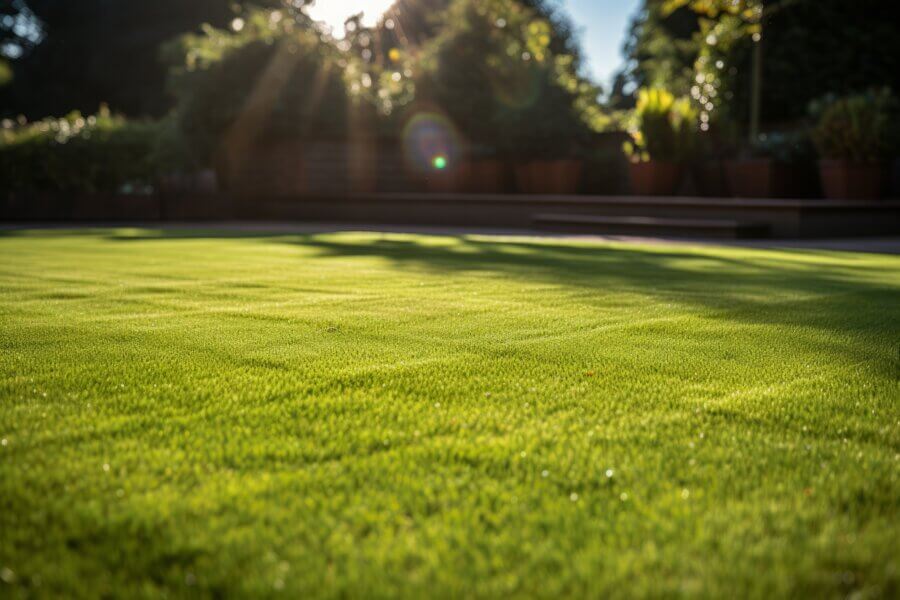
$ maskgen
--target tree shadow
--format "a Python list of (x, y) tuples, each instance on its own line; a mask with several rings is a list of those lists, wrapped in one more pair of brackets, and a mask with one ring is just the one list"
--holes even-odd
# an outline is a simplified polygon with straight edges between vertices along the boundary
[(670, 246), (588, 245), (542, 241), (499, 241), (456, 235), (437, 245), (423, 243), (417, 238), (377, 238), (361, 242), (339, 236), (309, 236), (283, 241), (315, 249), (324, 257), (380, 257), (403, 269), (416, 269), (439, 277), (450, 273), (489, 272), (524, 281), (537, 281), (564, 286), (579, 294), (579, 301), (604, 305), (600, 298), (612, 291), (625, 291), (649, 296), (669, 304), (699, 312), (704, 318), (743, 324), (788, 326), (798, 332), (813, 329), (825, 334), (817, 336), (820, 353), (846, 356), (889, 378), (900, 375), (898, 353), (883, 351), (897, 342), (900, 324), (900, 260), (870, 261), (871, 256), (799, 250), (746, 250), (724, 253), (708, 247), (681, 250)]
[[(893, 376), (897, 374), (897, 357), (882, 350), (896, 341), (900, 321), (900, 258), (885, 256), (802, 249), (726, 249), (704, 246), (640, 245), (583, 243), (545, 239), (502, 238), (465, 235), (417, 235), (366, 233), (349, 235), (330, 233), (303, 233), (234, 229), (224, 231), (212, 229), (118, 230), (90, 230), (112, 241), (127, 243), (186, 240), (233, 239), (295, 245), (313, 251), (321, 258), (371, 257), (386, 260), (400, 269), (415, 270), (437, 277), (458, 273), (494, 273), (504, 278), (563, 286), (578, 294), (580, 301), (589, 303), (612, 291), (628, 291), (701, 313), (704, 318), (751, 324), (786, 325), (842, 335), (825, 336), (832, 351), (851, 356)], [(851, 348), (847, 333), (855, 340)]]

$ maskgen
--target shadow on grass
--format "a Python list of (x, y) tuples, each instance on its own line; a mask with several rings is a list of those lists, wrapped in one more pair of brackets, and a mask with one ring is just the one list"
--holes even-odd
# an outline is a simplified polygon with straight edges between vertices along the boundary
[(454, 237), (444, 245), (427, 245), (412, 239), (374, 239), (362, 243), (327, 236), (312, 236), (286, 241), (317, 249), (322, 257), (381, 257), (403, 268), (414, 268), (438, 274), (457, 272), (491, 272), (526, 281), (539, 281), (565, 286), (581, 294), (582, 299), (619, 290), (647, 295), (683, 307), (701, 311), (705, 317), (751, 324), (787, 325), (853, 335), (855, 350), (846, 345), (846, 336), (828, 342), (829, 350), (850, 354), (888, 374), (897, 375), (897, 356), (875, 353), (876, 341), (893, 343), (900, 329), (900, 277), (892, 278), (883, 263), (870, 263), (845, 253), (809, 253), (804, 250), (763, 251), (743, 250), (727, 255), (708, 247), (693, 251), (667, 247), (642, 247), (562, 244), (544, 241), (500, 241)]
[[(704, 317), (751, 324), (787, 325), (843, 334), (829, 341), (827, 350), (849, 355), (891, 376), (897, 376), (898, 357), (882, 350), (896, 341), (900, 326), (900, 279), (896, 270), (900, 260), (870, 255), (799, 249), (764, 251), (745, 249), (724, 251), (711, 247), (642, 246), (587, 244), (542, 240), (503, 239), (465, 235), (434, 235), (376, 234), (340, 236), (329, 233), (303, 234), (252, 230), (176, 229), (159, 230), (127, 229), (91, 229), (78, 235), (96, 235), (122, 243), (203, 239), (238, 239), (299, 246), (316, 251), (320, 257), (375, 257), (388, 260), (402, 270), (414, 269), (437, 276), (458, 273), (492, 273), (505, 277), (565, 286), (589, 303), (591, 296), (622, 290), (650, 296), (682, 307), (701, 311)], [(0, 235), (17, 235), (9, 230)]]

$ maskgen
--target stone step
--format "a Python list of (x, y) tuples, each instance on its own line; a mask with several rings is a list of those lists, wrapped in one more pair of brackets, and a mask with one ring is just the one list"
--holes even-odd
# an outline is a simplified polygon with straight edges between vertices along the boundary
[(709, 237), (735, 239), (762, 238), (769, 237), (769, 228), (766, 224), (722, 219), (701, 219), (667, 218), (640, 216), (601, 216), (578, 214), (544, 213), (533, 215), (533, 221), (536, 227), (550, 230), (605, 234), (665, 236), (680, 237)]

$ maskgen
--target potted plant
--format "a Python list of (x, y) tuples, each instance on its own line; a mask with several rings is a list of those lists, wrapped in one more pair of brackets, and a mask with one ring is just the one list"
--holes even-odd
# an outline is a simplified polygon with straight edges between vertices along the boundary
[[(198, 163), (211, 165), (215, 169), (219, 185), (227, 192), (252, 195), (313, 193), (350, 187), (346, 178), (338, 175), (347, 170), (348, 153), (346, 144), (351, 100), (346, 79), (342, 74), (337, 49), (311, 32), (288, 26), (287, 20), (279, 21), (279, 28), (271, 29), (263, 18), (267, 13), (253, 13), (240, 33), (208, 29), (202, 34), (184, 36), (171, 54), (184, 54), (185, 66), (172, 70), (172, 86), (178, 98), (175, 116), (189, 152)], [(317, 81), (314, 92), (310, 87), (309, 81)], [(195, 65), (196, 56), (206, 57)]]
[(622, 146), (630, 137), (623, 129), (615, 130), (597, 134), (589, 152), (585, 154), (582, 178), (582, 189), (585, 194), (592, 195), (620, 195), (627, 194), (629, 189), (628, 174), (628, 161), (622, 150)]
[(456, 184), (464, 191), (497, 192), (507, 190), (507, 173), (514, 173), (518, 189), (526, 193), (576, 193), (579, 188), (581, 168), (580, 157), (592, 131), (584, 116), (583, 98), (587, 95), (583, 80), (577, 77), (577, 65), (573, 57), (565, 54), (564, 44), (555, 43), (560, 35), (551, 19), (534, 7), (511, 11), (502, 3), (486, 3), (476, 0), (462, 0), (451, 4), (443, 31), (423, 49), (415, 87), (419, 103), (435, 105), (453, 127), (461, 143)]
[(501, 122), (503, 130), (510, 133), (501, 138), (506, 154), (515, 158), (515, 176), (517, 189), (525, 194), (567, 195), (580, 193), (585, 157), (595, 142), (595, 134), (581, 110), (578, 93), (560, 83), (559, 74), (552, 65), (546, 64), (523, 65), (531, 82), (532, 98), (529, 102), (502, 113)]
[(461, 169), (462, 190), (471, 193), (496, 194), (508, 191), (510, 187), (508, 165), (494, 148), (487, 146), (469, 148), (469, 159), (462, 164)]
[(893, 107), (893, 98), (889, 90), (881, 89), (839, 98), (830, 97), (813, 105), (812, 113), (819, 118), (811, 134), (820, 157), (819, 167), (822, 186), (826, 197), (832, 199), (871, 199), (880, 197), (886, 180), (884, 161), (888, 154), (889, 142), (890, 115)]
[(581, 189), (584, 158), (594, 138), (594, 134), (576, 108), (576, 99), (569, 91), (558, 84), (551, 69), (535, 65), (534, 79), (536, 92), (531, 103), (506, 113), (504, 129), (510, 133), (502, 138), (506, 154), (515, 158), (515, 177), (517, 190), (525, 194), (566, 195), (578, 193)]
[(709, 159), (696, 162), (693, 166), (693, 173), (696, 193), (702, 197), (721, 198), (725, 198), (730, 195), (730, 191), (725, 172), (724, 161), (714, 158)]
[(586, 125), (575, 111), (564, 90), (556, 89), (548, 81), (533, 104), (513, 112), (507, 130), (513, 132), (502, 140), (507, 154), (515, 158), (515, 180), (517, 189), (524, 194), (565, 195), (577, 194), (580, 190), (583, 170), (583, 158), (592, 136)]
[(441, 34), (426, 44), (415, 67), (416, 104), (406, 111), (414, 115), (404, 127), (403, 142), (407, 163), (415, 180), (425, 180), (425, 189), (430, 191), (490, 193), (503, 191), (506, 165), (496, 143), (501, 134), (496, 118), (501, 108), (492, 86), (492, 73), (488, 65), (488, 57), (497, 56), (497, 46), (505, 36), (474, 3), (458, 2), (452, 8), (453, 14)]
[(761, 135), (757, 141), (744, 147), (735, 158), (725, 161), (727, 184), (733, 196), (741, 198), (773, 198), (810, 197), (813, 186), (812, 150), (805, 132), (773, 132)]
[(790, 176), (789, 168), (784, 164), (754, 149), (743, 151), (738, 158), (727, 160), (725, 164), (725, 170), (728, 188), (733, 196), (739, 198), (786, 198), (786, 186)]
[(678, 99), (667, 90), (656, 88), (640, 89), (634, 117), (635, 122), (630, 132), (632, 139), (624, 144), (624, 151), (630, 160), (629, 171), (632, 193), (639, 195), (673, 195), (681, 180), (684, 162), (694, 151), (696, 114), (687, 98)]
[(493, 148), (461, 148), (448, 131), (440, 138), (444, 141), (431, 148), (423, 148), (410, 139), (405, 140), (407, 157), (406, 166), (413, 171), (412, 176), (426, 191), (434, 193), (461, 193), (496, 194), (505, 192), (509, 189), (507, 164)]
[(696, 145), (696, 155), (690, 166), (693, 180), (695, 193), (703, 197), (726, 198), (731, 195), (725, 168), (727, 158), (735, 155), (737, 151), (738, 129), (736, 122), (719, 110), (713, 122), (707, 121), (708, 126), (698, 133)]
[(582, 161), (576, 158), (555, 158), (553, 159), (533, 159), (517, 164), (515, 174), (517, 188), (522, 192), (527, 194), (562, 195), (574, 194), (579, 193), (583, 167)]

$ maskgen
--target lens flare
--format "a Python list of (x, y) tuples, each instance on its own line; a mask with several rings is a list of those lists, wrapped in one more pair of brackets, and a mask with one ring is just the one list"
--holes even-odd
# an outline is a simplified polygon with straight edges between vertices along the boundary
[(425, 175), (430, 172), (450, 170), (457, 164), (461, 149), (460, 138), (453, 124), (445, 117), (439, 114), (427, 112), (422, 112), (412, 117), (406, 125), (403, 132), (403, 146), (405, 159), (409, 168), (415, 172)]

